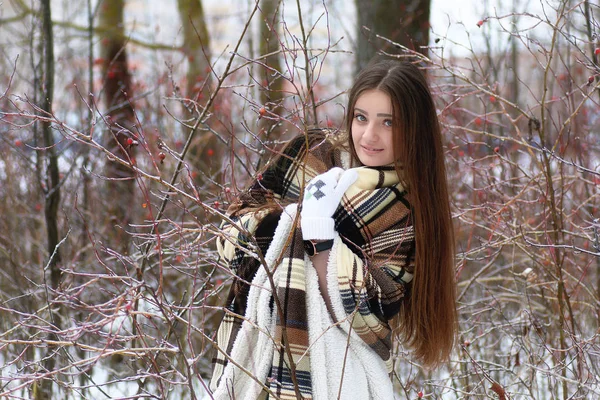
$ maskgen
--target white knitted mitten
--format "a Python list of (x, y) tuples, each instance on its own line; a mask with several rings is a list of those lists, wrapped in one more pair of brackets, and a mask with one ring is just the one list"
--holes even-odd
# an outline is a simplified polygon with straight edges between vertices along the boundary
[(301, 214), (301, 227), (304, 240), (325, 240), (334, 238), (335, 234), (333, 215), (339, 204), (345, 192), (356, 180), (358, 176), (357, 172), (352, 169), (345, 171), (337, 166), (328, 171), (312, 179), (305, 188)]

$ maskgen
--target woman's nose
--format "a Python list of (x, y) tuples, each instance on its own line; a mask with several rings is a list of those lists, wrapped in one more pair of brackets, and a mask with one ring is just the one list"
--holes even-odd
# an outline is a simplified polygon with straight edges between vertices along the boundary
[(363, 136), (368, 139), (373, 140), (377, 138), (377, 130), (373, 123), (370, 123), (366, 126)]

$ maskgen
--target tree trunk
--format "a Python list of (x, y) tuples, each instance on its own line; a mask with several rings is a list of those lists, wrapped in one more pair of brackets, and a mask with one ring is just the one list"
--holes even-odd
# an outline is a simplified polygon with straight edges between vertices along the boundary
[(421, 46), (427, 46), (429, 41), (429, 34), (430, 0), (355, 0), (358, 22), (356, 63), (357, 71), (365, 67), (379, 49), (392, 53), (400, 53), (391, 44), (375, 37), (376, 34), (391, 40), (408, 48), (427, 55), (427, 49)]
[[(47, 265), (50, 275), (50, 286), (52, 290), (48, 291), (51, 297), (59, 287), (61, 275), (60, 265), (61, 259), (59, 248), (60, 241), (58, 225), (58, 212), (60, 201), (60, 177), (58, 163), (58, 157), (52, 130), (51, 123), (47, 120), (42, 123), (42, 133), (44, 146), (43, 150), (38, 151), (38, 157), (46, 160), (37, 164), (46, 167), (46, 173), (42, 172), (41, 176), (45, 176), (45, 205), (44, 210), (46, 223), (48, 260)], [(52, 113), (52, 109), (54, 85), (54, 55), (53, 50), (54, 42), (50, 0), (41, 1), (42, 12), (43, 72), (42, 109), (45, 117)], [(39, 386), (34, 385), (34, 398), (38, 400), (54, 398), (52, 380), (44, 379)], [(50, 319), (54, 328), (58, 331), (61, 325), (60, 309), (55, 307), (51, 298), (48, 298), (50, 314)], [(56, 355), (52, 354), (56, 349), (50, 347), (44, 361), (44, 369), (49, 372), (54, 371), (56, 366)], [(59, 340), (54, 332), (48, 334), (50, 340)]]
[[(124, 6), (124, 0), (103, 0), (99, 15), (99, 22), (103, 30), (101, 42), (102, 70), (104, 81), (104, 104), (106, 108), (106, 118), (108, 122), (108, 129), (104, 138), (104, 146), (117, 156), (135, 165), (134, 145), (138, 138), (132, 131), (135, 122), (133, 109), (128, 100), (132, 95), (131, 76), (129, 72), (125, 42), (123, 10)], [(135, 176), (133, 170), (129, 167), (107, 159), (104, 172), (107, 178), (105, 196), (108, 214), (112, 221), (110, 225), (120, 227), (115, 235), (110, 235), (114, 240), (109, 241), (110, 245), (115, 246), (122, 252), (126, 252), (129, 242), (129, 238), (125, 231), (130, 223), (135, 190)]]
[(207, 27), (205, 21), (202, 4), (200, 0), (178, 0), (178, 8), (183, 28), (183, 50), (188, 60), (188, 69), (185, 96), (191, 99), (195, 99), (201, 101), (207, 99), (210, 92), (211, 70), (210, 62), (211, 58), (210, 45), (210, 40)]
[(280, 43), (280, 9), (279, 11), (280, 0), (261, 0), (261, 8), (263, 15), (263, 19), (260, 26), (260, 60), (265, 65), (260, 67), (260, 79), (261, 85), (260, 94), (261, 104), (265, 111), (265, 118), (261, 117), (260, 126), (260, 132), (262, 137), (266, 140), (280, 137), (281, 131), (281, 125), (277, 118), (283, 110), (283, 94), (282, 90), (284, 81), (281, 77), (281, 62), (278, 52), (281, 48)]
[[(191, 102), (183, 102), (188, 105), (184, 119), (192, 121), (187, 125), (195, 125), (197, 115), (193, 115), (194, 111), (203, 109), (211, 95), (211, 62), (210, 39), (201, 0), (178, 0), (178, 8), (183, 29), (183, 49), (188, 60), (188, 67), (185, 98), (198, 103), (200, 107), (193, 107)], [(199, 129), (203, 131), (195, 137), (188, 153), (188, 161), (198, 171), (196, 183), (200, 188), (207, 189), (211, 186), (211, 181), (219, 181), (221, 167), (220, 162), (224, 156), (224, 146), (212, 131), (218, 125), (208, 119), (199, 125)]]

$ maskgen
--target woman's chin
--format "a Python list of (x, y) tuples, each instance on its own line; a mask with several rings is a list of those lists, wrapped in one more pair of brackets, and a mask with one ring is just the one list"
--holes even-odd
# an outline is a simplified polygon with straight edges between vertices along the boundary
[(386, 165), (391, 163), (386, 163), (384, 159), (379, 155), (371, 155), (360, 154), (359, 159), (362, 165), (370, 167), (378, 167)]

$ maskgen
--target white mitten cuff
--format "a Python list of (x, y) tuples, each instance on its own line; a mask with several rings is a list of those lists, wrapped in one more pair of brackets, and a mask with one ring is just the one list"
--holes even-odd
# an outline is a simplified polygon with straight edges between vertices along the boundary
[(301, 218), (301, 223), (302, 235), (304, 240), (326, 240), (331, 239), (335, 237), (335, 227), (333, 218), (313, 218), (305, 216)]

